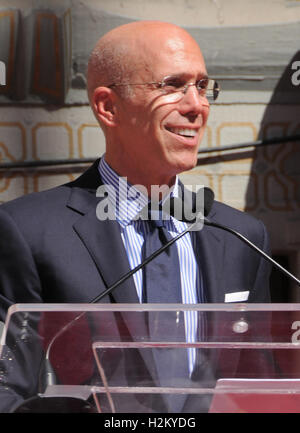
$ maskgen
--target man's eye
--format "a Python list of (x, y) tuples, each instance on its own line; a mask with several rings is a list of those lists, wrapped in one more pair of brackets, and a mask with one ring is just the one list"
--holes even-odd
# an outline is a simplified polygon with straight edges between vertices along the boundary
[(181, 79), (175, 78), (170, 78), (168, 79), (163, 81), (161, 87), (167, 90), (168, 89), (179, 89), (183, 87), (184, 87), (184, 83)]
[(197, 88), (202, 90), (206, 90), (208, 86), (208, 79), (201, 79), (203, 80), (199, 80), (196, 84)]

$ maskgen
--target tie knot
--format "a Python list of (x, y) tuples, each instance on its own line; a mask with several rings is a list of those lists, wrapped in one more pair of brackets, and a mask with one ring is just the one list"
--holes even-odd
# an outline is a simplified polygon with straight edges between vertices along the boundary
[(151, 228), (159, 228), (164, 226), (163, 215), (163, 213), (161, 209), (154, 210), (150, 209), (149, 209), (148, 213), (148, 217), (150, 225), (153, 227)]

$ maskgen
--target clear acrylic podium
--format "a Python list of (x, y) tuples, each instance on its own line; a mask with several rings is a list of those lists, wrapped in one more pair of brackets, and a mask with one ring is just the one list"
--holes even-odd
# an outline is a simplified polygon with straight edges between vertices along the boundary
[(7, 394), (13, 410), (21, 403), (11, 397), (20, 394), (24, 400), (38, 396), (41, 404), (57, 399), (61, 401), (71, 399), (88, 403), (99, 413), (139, 413), (264, 412), (300, 412), (300, 304), (241, 304), (228, 304), (168, 305), (134, 304), (18, 304), (10, 307), (1, 340), (1, 398)]

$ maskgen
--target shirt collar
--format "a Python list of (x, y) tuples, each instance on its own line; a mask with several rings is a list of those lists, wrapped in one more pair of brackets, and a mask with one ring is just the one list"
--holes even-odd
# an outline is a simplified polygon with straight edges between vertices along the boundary
[[(138, 215), (144, 207), (148, 205), (149, 201), (148, 197), (133, 185), (130, 184), (125, 177), (120, 177), (108, 164), (105, 159), (105, 155), (104, 154), (99, 163), (98, 169), (104, 185), (107, 185), (108, 199), (115, 210), (116, 219), (123, 228), (138, 218)], [(170, 196), (178, 197), (178, 177), (176, 176), (175, 183), (170, 193)], [(173, 217), (172, 219), (176, 228), (178, 228), (177, 222)], [(167, 196), (163, 199), (166, 200)]]

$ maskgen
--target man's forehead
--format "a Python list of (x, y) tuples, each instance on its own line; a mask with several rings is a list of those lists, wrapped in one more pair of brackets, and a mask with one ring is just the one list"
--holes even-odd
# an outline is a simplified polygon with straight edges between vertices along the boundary
[(192, 75), (206, 75), (206, 70), (200, 47), (190, 34), (183, 29), (169, 24), (152, 22), (144, 24), (140, 22), (122, 26), (115, 29), (102, 38), (100, 46), (110, 45), (112, 56), (115, 60), (115, 66), (119, 62), (120, 68), (123, 72), (123, 77), (126, 81), (131, 82), (137, 81), (142, 82), (156, 81), (174, 73), (183, 73), (190, 71)]
[(194, 39), (190, 37), (187, 33), (182, 33), (184, 34), (179, 34), (164, 38), (166, 39), (162, 41), (162, 48), (169, 51), (170, 52), (178, 53), (179, 52), (185, 53), (192, 52), (198, 55), (201, 55), (200, 47)]
[(177, 38), (170, 38), (166, 39), (156, 48), (154, 44), (150, 44), (142, 50), (141, 56), (139, 59), (139, 63), (143, 59), (142, 63), (145, 67), (139, 71), (148, 76), (152, 75), (154, 79), (163, 78), (162, 76), (173, 75), (192, 75), (203, 76), (207, 74), (204, 60), (200, 49), (195, 41), (188, 41), (188, 43), (178, 36)]
[(174, 31), (168, 32), (155, 32), (144, 35), (144, 37), (138, 38), (137, 43), (140, 47), (141, 51), (147, 53), (155, 54), (159, 55), (161, 53), (175, 54), (179, 52), (193, 52), (201, 55), (201, 51), (199, 46), (197, 43), (187, 32), (176, 29)]

